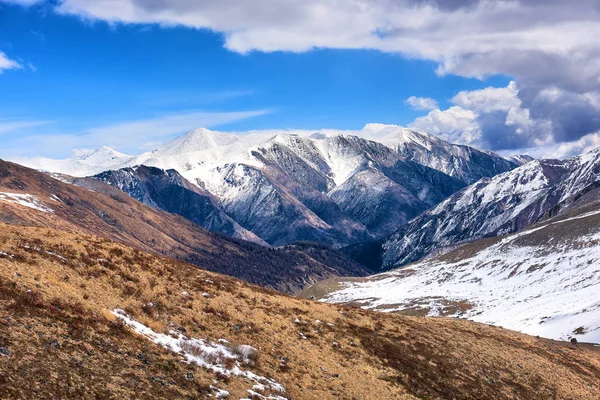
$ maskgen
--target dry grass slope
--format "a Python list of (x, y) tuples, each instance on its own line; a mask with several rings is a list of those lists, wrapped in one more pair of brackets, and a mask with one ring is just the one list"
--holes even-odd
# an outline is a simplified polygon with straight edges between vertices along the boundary
[(284, 384), (289, 399), (597, 399), (600, 392), (600, 352), (594, 347), (553, 342), (467, 321), (392, 315), (318, 303), (289, 297), (176, 261), (155, 256), (100, 237), (45, 228), (22, 227), (0, 224), (0, 354), (0, 379), (0, 399), (87, 398), (91, 399), (172, 398), (208, 398), (212, 393), (211, 384), (230, 391), (232, 398), (248, 397), (249, 382), (239, 377), (227, 378), (183, 362), (180, 356), (163, 349), (118, 323), (108, 310), (121, 308), (142, 323), (163, 334), (174, 329), (190, 337), (213, 340), (226, 339), (233, 345), (248, 344), (258, 349), (258, 357), (251, 371)]

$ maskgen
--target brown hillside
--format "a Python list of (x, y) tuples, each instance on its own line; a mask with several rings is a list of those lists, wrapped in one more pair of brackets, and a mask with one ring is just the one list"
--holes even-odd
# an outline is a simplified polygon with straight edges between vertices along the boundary
[[(45, 228), (23, 227), (0, 224), (0, 399), (82, 398), (86, 399), (173, 398), (207, 398), (216, 394), (217, 388), (231, 392), (229, 398), (279, 396), (290, 399), (597, 399), (600, 392), (600, 348), (542, 340), (494, 327), (453, 319), (411, 317), (378, 313), (301, 300), (259, 288), (228, 277), (207, 272), (178, 261), (158, 257), (103, 238)], [(225, 346), (250, 345), (258, 350), (250, 364), (240, 362), (238, 367), (284, 385), (285, 393), (258, 387), (247, 377), (219, 374), (192, 364), (181, 362), (183, 356), (169, 351), (122, 325), (110, 311), (119, 308), (157, 333), (180, 332), (190, 338), (211, 340), (227, 339)], [(216, 359), (227, 368), (235, 368), (236, 361)]]
[(11, 224), (39, 226), (93, 234), (119, 241), (142, 250), (176, 258), (204, 268), (240, 278), (252, 283), (289, 293), (293, 293), (320, 280), (335, 276), (363, 276), (367, 273), (357, 264), (348, 260), (340, 253), (322, 247), (309, 245), (273, 249), (212, 233), (182, 217), (156, 210), (137, 201), (117, 189), (103, 183), (94, 181), (94, 191), (57, 180), (46, 174), (12, 163), (0, 161), (0, 193), (32, 194), (42, 206), (49, 208), (53, 212), (43, 212), (0, 199), (0, 221)]

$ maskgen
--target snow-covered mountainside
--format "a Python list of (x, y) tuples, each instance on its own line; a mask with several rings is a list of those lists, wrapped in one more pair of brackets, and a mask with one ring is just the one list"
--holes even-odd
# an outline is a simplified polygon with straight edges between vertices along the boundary
[(212, 131), (205, 128), (198, 128), (190, 131), (186, 134), (177, 138), (154, 152), (153, 153), (154, 156), (167, 156), (213, 149), (230, 144), (239, 139), (236, 135), (228, 133)]
[(118, 188), (139, 201), (157, 209), (177, 214), (182, 216), (213, 232), (218, 232), (233, 237), (267, 245), (264, 241), (254, 234), (243, 228), (221, 209), (211, 194), (186, 181), (177, 171), (173, 170), (164, 171), (153, 167), (140, 166), (132, 168), (126, 168), (116, 171), (106, 171), (93, 177)]
[(402, 227), (383, 244), (383, 267), (387, 268), (400, 266), (420, 259), (435, 251), (454, 246), (462, 242), (514, 232), (538, 221), (546, 215), (554, 215), (569, 203), (590, 190), (596, 188), (600, 181), (600, 151), (596, 150), (586, 154), (562, 161), (556, 160), (538, 160), (530, 162), (514, 170), (497, 176), (491, 179), (483, 179), (455, 194)]
[(135, 163), (155, 166), (165, 169), (175, 169), (190, 181), (207, 190), (218, 199), (224, 210), (241, 225), (271, 244), (278, 245), (301, 240), (316, 241), (336, 246), (383, 237), (390, 234), (409, 220), (463, 187), (462, 182), (443, 173), (407, 160), (382, 144), (355, 136), (333, 135), (304, 135), (288, 133), (268, 137), (258, 134), (242, 137), (227, 145), (199, 151), (160, 157), (161, 149), (136, 158)]
[(498, 174), (509, 171), (520, 165), (532, 160), (529, 156), (518, 156), (506, 158), (492, 152), (485, 152), (466, 146), (453, 144), (440, 139), (423, 131), (399, 127), (394, 125), (368, 124), (364, 130), (371, 132), (369, 136), (391, 148), (408, 159), (437, 170), (459, 179), (469, 185), (484, 177), (492, 177)]
[[(213, 197), (213, 203), (241, 226), (274, 246), (304, 240), (339, 246), (385, 238), (412, 219), (481, 176), (492, 176), (518, 165), (499, 156), (447, 143), (424, 133), (405, 129), (397, 126), (369, 124), (362, 131), (258, 131), (240, 135), (203, 129), (195, 129), (157, 149), (134, 157), (125, 156), (113, 157), (107, 163), (97, 156), (85, 158), (87, 163), (98, 162), (83, 169), (79, 165), (83, 160), (38, 161), (32, 165), (46, 170), (80, 176), (96, 175), (101, 172), (142, 165), (176, 171), (203, 192)], [(135, 196), (136, 188), (115, 182), (116, 186)]]
[(389, 312), (453, 316), (501, 326), (533, 335), (563, 340), (575, 338), (580, 341), (600, 342), (600, 215), (597, 203), (593, 208), (585, 207), (529, 228), (513, 235), (474, 242), (445, 255), (436, 257), (389, 272), (363, 279), (347, 280), (341, 279), (327, 285), (320, 283), (310, 290), (321, 293), (324, 301), (335, 303), (354, 303), (366, 308)]

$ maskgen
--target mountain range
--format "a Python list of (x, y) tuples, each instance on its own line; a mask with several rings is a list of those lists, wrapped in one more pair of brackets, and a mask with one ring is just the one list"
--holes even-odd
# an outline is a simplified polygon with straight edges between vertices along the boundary
[[(133, 157), (104, 147), (94, 152), (68, 160), (33, 159), (20, 162), (37, 169), (77, 176), (93, 176), (115, 186), (151, 206), (188, 217), (195, 215), (193, 221), (208, 229), (235, 237), (276, 246), (301, 241), (310, 241), (338, 247), (386, 238), (412, 219), (472, 182), (511, 170), (529, 159), (523, 158), (505, 158), (496, 154), (446, 142), (424, 132), (391, 125), (369, 124), (360, 131), (258, 131), (242, 135), (199, 129), (195, 129), (155, 150)], [(161, 174), (140, 170), (139, 166), (155, 167), (167, 171), (171, 178), (165, 179)], [(170, 190), (163, 190), (167, 179)]]
[(402, 227), (383, 243), (382, 265), (384, 269), (416, 261), (432, 253), (450, 249), (462, 242), (516, 232), (544, 218), (557, 215), (569, 208), (569, 205), (590, 191), (594, 191), (600, 185), (600, 149), (567, 160), (536, 160), (511, 171), (489, 179), (483, 179), (448, 198)]

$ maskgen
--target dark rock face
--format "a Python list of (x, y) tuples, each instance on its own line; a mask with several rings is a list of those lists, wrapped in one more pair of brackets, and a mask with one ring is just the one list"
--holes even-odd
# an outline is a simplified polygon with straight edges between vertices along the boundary
[(221, 203), (226, 211), (243, 227), (253, 232), (271, 245), (280, 245), (298, 241), (308, 241), (317, 242), (333, 245), (347, 240), (345, 236), (320, 218), (294, 195), (290, 190), (264, 171), (244, 164), (230, 164), (218, 169), (222, 177), (221, 196)]
[(230, 236), (253, 241), (264, 244), (259, 238), (244, 229), (222, 210), (215, 199), (207, 192), (202, 190), (188, 182), (175, 170), (164, 171), (155, 167), (139, 166), (134, 168), (127, 168), (116, 171), (107, 171), (97, 175), (94, 178), (116, 187), (141, 202), (157, 209), (180, 215), (210, 231), (217, 232)]
[[(295, 135), (279, 136), (271, 143), (260, 147), (251, 154), (267, 167), (262, 169), (271, 182), (281, 187), (297, 199), (323, 222), (332, 227), (338, 232), (335, 239), (338, 245), (350, 244), (385, 237), (414, 217), (465, 186), (462, 182), (441, 172), (407, 160), (383, 144), (353, 136), (335, 136), (313, 140)], [(344, 181), (330, 165), (343, 164), (348, 177)]]
[(416, 261), (440, 249), (451, 247), (464, 242), (516, 232), (546, 217), (554, 216), (569, 209), (571, 203), (576, 203), (579, 208), (583, 202), (598, 202), (597, 190), (600, 185), (600, 152), (596, 151), (585, 155), (562, 161), (556, 160), (542, 160), (530, 162), (514, 170), (497, 176), (491, 179), (483, 179), (455, 194), (402, 227), (383, 243), (383, 269), (388, 269)]

